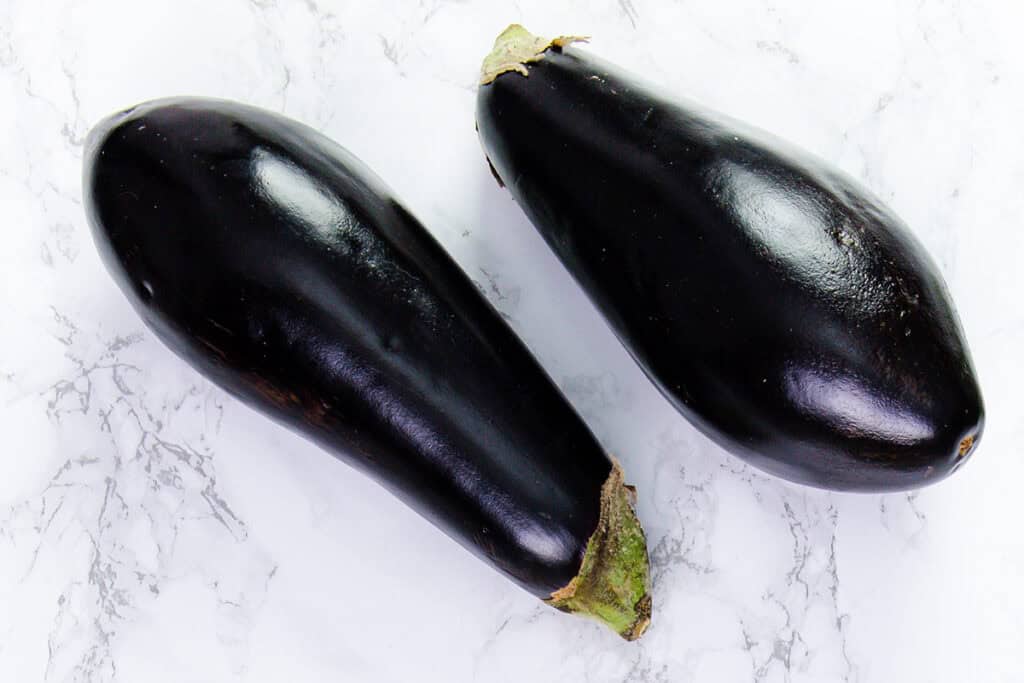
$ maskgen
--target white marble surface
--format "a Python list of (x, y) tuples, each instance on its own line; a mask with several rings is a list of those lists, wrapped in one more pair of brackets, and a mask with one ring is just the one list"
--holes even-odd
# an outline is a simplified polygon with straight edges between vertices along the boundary
[[(1019, 40), (1024, 5), (1001, 0), (825, 1), (686, 0), (480, 1), (177, 0), (112, 2), (0, 0), (0, 320), (0, 681), (530, 681), (999, 682), (1024, 680), (1024, 495), (1022, 368), (1024, 297), (1024, 44)], [(102, 115), (140, 100), (174, 93), (237, 98), (288, 114), (325, 131), (377, 169), (509, 318), (637, 485), (654, 565), (655, 623), (641, 642), (628, 645), (597, 626), (548, 609), (476, 560), (365, 478), (227, 397), (163, 348), (137, 319), (98, 262), (82, 213), (79, 178), (83, 135)], [(673, 89), (798, 142), (862, 179), (901, 213), (940, 262), (957, 301), (987, 398), (988, 430), (974, 461), (950, 481), (910, 495), (838, 495), (792, 486), (754, 472), (695, 433), (649, 385), (486, 168), (472, 126), (477, 65), (498, 31), (514, 20), (540, 33), (591, 33), (592, 50)]]

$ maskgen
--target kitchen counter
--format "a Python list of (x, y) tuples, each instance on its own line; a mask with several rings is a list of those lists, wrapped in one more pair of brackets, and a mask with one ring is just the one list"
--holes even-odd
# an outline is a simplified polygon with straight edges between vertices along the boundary
[[(586, 2), (188, 0), (143, 2), (0, 1), (0, 203), (4, 214), (0, 273), (0, 681), (56, 681), (653, 682), (713, 681), (905, 683), (1024, 680), (1024, 495), (1024, 404), (1019, 395), (1024, 373), (1024, 135), (1019, 121), (1024, 110), (1024, 5), (1004, 2), (803, 2), (607, 0)], [(548, 608), (483, 564), (362, 475), (230, 398), (175, 357), (146, 330), (99, 263), (81, 207), (80, 167), (85, 134), (101, 116), (143, 100), (179, 93), (240, 99), (305, 121), (352, 150), (384, 178), (505, 315), (636, 485), (653, 567), (654, 624), (637, 644)], [(473, 129), (478, 63), (510, 21), (542, 34), (589, 33), (592, 51), (674, 92), (789, 138), (857, 177), (901, 214), (941, 267), (961, 316), (987, 403), (987, 430), (974, 460), (946, 482), (918, 492), (888, 495), (835, 494), (792, 485), (762, 474), (722, 451), (675, 413), (644, 376), (489, 171)]]

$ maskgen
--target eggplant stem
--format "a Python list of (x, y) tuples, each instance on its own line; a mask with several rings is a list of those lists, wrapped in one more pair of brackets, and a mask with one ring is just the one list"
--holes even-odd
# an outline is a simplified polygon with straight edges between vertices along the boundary
[(552, 47), (564, 47), (576, 42), (588, 42), (589, 36), (560, 36), (553, 39), (548, 39), (532, 34), (519, 24), (511, 24), (496, 38), (492, 52), (483, 61), (481, 72), (480, 86), (492, 82), (499, 74), (514, 71), (527, 78), (529, 74), (525, 64), (543, 59), (545, 51)]
[(559, 610), (593, 618), (606, 624), (624, 638), (631, 641), (640, 637), (650, 624), (651, 608), (649, 562), (645, 536), (634, 509), (636, 497), (635, 489), (625, 484), (623, 470), (613, 458), (612, 470), (602, 488), (599, 522), (587, 545), (579, 573), (564, 587), (554, 592), (546, 602)]

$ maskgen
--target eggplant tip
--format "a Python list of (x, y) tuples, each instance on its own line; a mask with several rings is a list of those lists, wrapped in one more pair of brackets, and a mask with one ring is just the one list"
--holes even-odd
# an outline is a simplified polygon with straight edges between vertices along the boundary
[(480, 86), (491, 82), (502, 73), (514, 71), (525, 77), (529, 75), (525, 64), (543, 59), (544, 52), (551, 47), (561, 48), (576, 42), (589, 42), (589, 36), (579, 36), (565, 35), (550, 39), (534, 35), (519, 24), (510, 24), (496, 39), (492, 51), (484, 59), (481, 70)]
[(601, 510), (597, 528), (588, 541), (579, 572), (566, 586), (554, 592), (546, 602), (559, 610), (592, 618), (604, 623), (628, 641), (636, 640), (647, 630), (651, 620), (651, 607), (649, 561), (644, 532), (634, 510), (635, 489), (625, 484), (622, 469), (613, 458), (612, 470), (601, 491)]

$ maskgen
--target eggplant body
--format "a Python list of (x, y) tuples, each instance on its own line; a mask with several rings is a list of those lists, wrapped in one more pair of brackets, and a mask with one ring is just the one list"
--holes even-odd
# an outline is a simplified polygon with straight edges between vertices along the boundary
[(167, 346), (227, 391), (366, 472), (441, 529), (536, 596), (547, 598), (574, 579), (600, 519), (602, 489), (613, 470), (613, 463), (537, 362), (467, 276), (364, 164), (314, 130), (270, 112), (219, 100), (184, 98), (150, 102), (105, 119), (91, 134), (84, 163), (84, 198), (95, 241), (110, 272), (142, 318)]
[[(750, 127), (688, 103), (671, 100), (615, 68), (567, 45), (568, 39), (542, 41), (513, 26), (497, 42), (478, 93), (477, 128), (492, 169), (609, 322), (632, 356), (678, 410), (707, 435), (752, 465), (795, 482), (837, 490), (878, 491), (909, 489), (942, 479), (966, 460), (980, 439), (983, 423), (982, 399), (957, 316), (936, 266), (897, 216), (855, 181), (807, 154)], [(515, 41), (532, 40), (533, 58), (515, 60)]]

